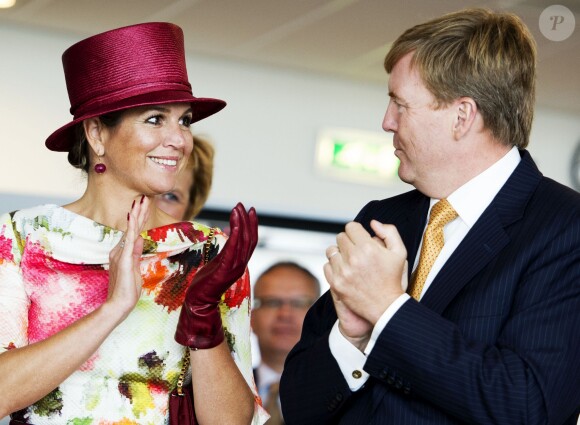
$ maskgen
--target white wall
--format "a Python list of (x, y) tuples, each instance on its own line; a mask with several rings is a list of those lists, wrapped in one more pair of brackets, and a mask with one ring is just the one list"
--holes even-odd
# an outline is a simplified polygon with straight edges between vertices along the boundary
[[(214, 58), (189, 56), (188, 69), (195, 96), (221, 97), (229, 103), (222, 112), (196, 125), (195, 131), (211, 135), (217, 148), (216, 175), (209, 206), (230, 208), (239, 200), (262, 211), (317, 218), (351, 219), (369, 199), (381, 198), (406, 190), (410, 187), (399, 182), (383, 187), (337, 182), (316, 174), (313, 167), (315, 138), (318, 131), (327, 127), (347, 127), (380, 132), (383, 113), (388, 101), (386, 84), (369, 84), (326, 77), (320, 75), (233, 62)], [(51, 132), (71, 119), (60, 57), (65, 48), (79, 38), (59, 33), (33, 31), (12, 26), (3, 26), (0, 30), (0, 142), (2, 146), (2, 165), (0, 169), (0, 191), (48, 196), (75, 197), (83, 191), (84, 183), (81, 173), (67, 164), (66, 154), (49, 152), (44, 146), (44, 141)], [(574, 145), (580, 138), (580, 120), (574, 116), (538, 110), (530, 146), (544, 173), (565, 184), (570, 184), (567, 168)]]

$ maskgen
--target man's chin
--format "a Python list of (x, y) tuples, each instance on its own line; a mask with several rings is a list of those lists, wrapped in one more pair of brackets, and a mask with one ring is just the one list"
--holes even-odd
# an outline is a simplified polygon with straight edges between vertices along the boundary
[(398, 173), (399, 179), (405, 183), (409, 184), (413, 184), (413, 179), (410, 175), (410, 173), (406, 172), (404, 168), (400, 165), (398, 171)]
[(287, 338), (285, 339), (277, 338), (276, 350), (280, 352), (288, 352), (298, 343), (299, 339), (293, 338), (294, 339)]

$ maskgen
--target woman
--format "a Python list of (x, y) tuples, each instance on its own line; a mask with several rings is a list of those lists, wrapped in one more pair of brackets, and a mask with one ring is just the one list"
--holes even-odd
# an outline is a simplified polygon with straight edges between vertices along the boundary
[[(170, 23), (146, 23), (109, 31), (76, 43), (62, 55), (73, 120), (49, 136), (45, 144), (51, 150), (68, 152), (69, 163), (87, 172), (87, 189), (81, 198), (65, 206), (45, 205), (1, 216), (0, 223), (0, 417), (12, 412), (12, 424), (167, 424), (169, 394), (176, 386), (185, 354), (189, 351), (196, 416), (200, 424), (263, 423), (267, 417), (253, 394), (249, 334), (249, 285), (246, 267), (257, 240), (256, 212), (239, 204), (232, 210), (230, 239), (195, 222), (177, 222), (155, 206), (152, 198), (173, 188), (179, 171), (185, 166), (192, 149), (191, 124), (223, 109), (225, 101), (193, 97), (186, 73), (182, 29)], [(211, 261), (204, 266), (204, 245)]]
[(169, 192), (156, 196), (155, 201), (159, 208), (177, 219), (192, 220), (200, 212), (208, 197), (211, 189), (213, 174), (213, 160), (215, 152), (213, 145), (205, 139), (199, 136), (193, 135), (193, 150), (187, 163), (187, 167), (178, 175), (175, 187)]

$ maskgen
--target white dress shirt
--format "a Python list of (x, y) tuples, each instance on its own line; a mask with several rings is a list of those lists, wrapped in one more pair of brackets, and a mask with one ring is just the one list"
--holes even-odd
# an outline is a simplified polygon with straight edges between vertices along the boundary
[[(514, 146), (507, 154), (487, 169), (449, 195), (447, 199), (459, 216), (444, 227), (444, 246), (431, 269), (422, 290), (421, 297), (425, 294), (435, 277), (460, 243), (489, 205), (513, 172), (521, 160), (518, 149)], [(338, 327), (338, 320), (334, 325), (329, 337), (329, 343), (331, 352), (337, 361), (342, 372), (351, 390), (356, 391), (367, 381), (369, 376), (363, 369), (367, 356), (372, 350), (376, 341), (388, 322), (403, 304), (411, 298), (408, 294), (403, 294), (388, 307), (375, 325), (369, 342), (363, 353), (348, 341), (341, 333)], [(428, 217), (433, 205), (440, 200), (431, 198)], [(417, 267), (420, 255), (416, 255), (413, 271)], [(421, 245), (417, 251), (420, 253)]]
[(256, 370), (257, 380), (258, 392), (264, 404), (267, 402), (268, 394), (271, 385), (280, 381), (281, 373), (279, 373), (274, 370), (267, 365), (262, 362), (258, 366)]

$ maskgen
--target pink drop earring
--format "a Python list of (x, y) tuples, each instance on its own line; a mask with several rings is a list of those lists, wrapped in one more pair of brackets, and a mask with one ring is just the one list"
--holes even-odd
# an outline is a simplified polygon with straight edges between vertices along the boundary
[(103, 174), (106, 170), (106, 165), (100, 162), (101, 160), (99, 155), (98, 159), (99, 161), (98, 163), (94, 165), (94, 169), (97, 174)]

